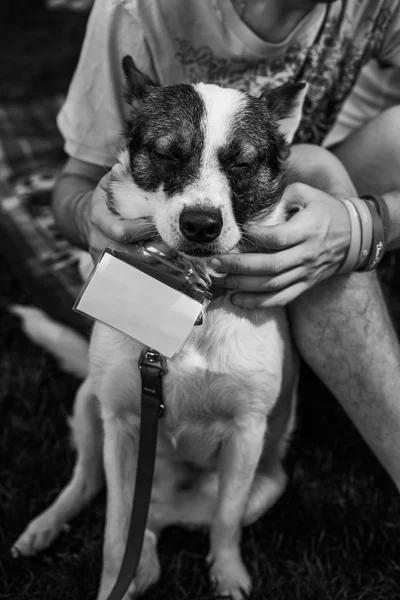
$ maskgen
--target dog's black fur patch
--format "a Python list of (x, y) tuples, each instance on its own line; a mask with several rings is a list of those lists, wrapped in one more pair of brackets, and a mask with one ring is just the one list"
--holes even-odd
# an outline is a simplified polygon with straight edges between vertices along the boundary
[(219, 157), (220, 163), (230, 182), (232, 203), (235, 219), (238, 225), (243, 225), (254, 218), (264, 216), (270, 212), (280, 200), (284, 186), (284, 171), (283, 166), (284, 160), (288, 157), (289, 149), (284, 137), (279, 130), (276, 117), (268, 109), (263, 99), (249, 97), (246, 108), (241, 111), (232, 130), (232, 135), (226, 146), (219, 151)]
[(204, 134), (201, 125), (205, 109), (202, 99), (192, 86), (183, 84), (166, 87), (155, 87), (150, 90), (143, 105), (136, 110), (128, 131), (129, 141), (128, 145), (133, 180), (141, 189), (153, 192), (162, 184), (167, 197), (182, 192), (187, 185), (196, 180), (199, 171), (204, 143)]

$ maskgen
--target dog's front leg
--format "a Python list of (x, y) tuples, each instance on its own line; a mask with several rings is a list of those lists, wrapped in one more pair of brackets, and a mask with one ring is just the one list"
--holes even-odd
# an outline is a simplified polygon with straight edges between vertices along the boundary
[(216, 586), (218, 595), (226, 595), (235, 600), (240, 600), (250, 592), (251, 586), (250, 578), (242, 561), (240, 548), (241, 530), (242, 521), (252, 484), (263, 447), (266, 424), (266, 420), (258, 415), (256, 417), (248, 418), (234, 429), (228, 440), (224, 443), (221, 449), (218, 468), (220, 483), (218, 501), (215, 515), (211, 525), (210, 552), (209, 559), (211, 564), (210, 573), (212, 579)]
[[(106, 525), (103, 556), (103, 569), (98, 600), (106, 600), (117, 578), (122, 561), (126, 543), (134, 492), (134, 485), (136, 476), (139, 434), (139, 416), (132, 413), (124, 413), (120, 416), (112, 416), (104, 419), (104, 459), (107, 484), (107, 506)], [(160, 568), (156, 551), (156, 539), (154, 534), (146, 530), (142, 553), (136, 576), (123, 600), (130, 599), (142, 592), (147, 587), (157, 581), (160, 572)]]

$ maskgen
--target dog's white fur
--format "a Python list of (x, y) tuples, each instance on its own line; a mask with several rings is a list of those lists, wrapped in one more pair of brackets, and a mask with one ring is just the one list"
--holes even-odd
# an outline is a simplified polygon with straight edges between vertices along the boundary
[[(283, 309), (245, 311), (232, 306), (228, 293), (212, 302), (201, 327), (196, 327), (180, 354), (168, 364), (168, 371), (163, 380), (166, 414), (161, 423), (152, 499), (142, 555), (138, 572), (125, 599), (142, 592), (158, 579), (160, 569), (156, 549), (157, 537), (162, 528), (171, 523), (210, 526), (210, 572), (218, 593), (241, 599), (251, 588), (250, 578), (242, 561), (239, 546), (242, 526), (254, 522), (277, 500), (285, 488), (286, 478), (281, 463), (294, 422), (297, 369), (285, 315)], [(106, 600), (117, 576), (124, 550), (133, 495), (139, 430), (141, 383), (137, 364), (143, 345), (101, 324), (95, 324), (90, 351), (90, 373), (77, 394), (72, 427), (78, 451), (78, 459), (71, 482), (46, 512), (33, 520), (15, 544), (21, 554), (31, 554), (48, 546), (63, 528), (98, 491), (102, 484), (102, 446), (108, 493), (103, 572), (98, 600)], [(167, 204), (160, 189), (152, 195), (140, 190), (129, 175), (129, 158), (124, 150), (114, 168), (113, 191), (121, 217), (130, 218), (152, 214), (161, 237), (173, 247), (179, 235), (177, 223), (181, 209), (192, 203), (219, 206), (223, 212), (224, 227), (219, 244), (221, 251), (232, 250), (241, 237), (234, 219), (226, 181), (218, 169), (216, 154), (242, 101), (241, 92), (197, 84), (207, 108), (207, 142), (199, 180)], [(282, 205), (278, 207), (267, 223), (276, 223), (282, 219)], [(189, 462), (197, 466), (194, 470), (188, 467)]]

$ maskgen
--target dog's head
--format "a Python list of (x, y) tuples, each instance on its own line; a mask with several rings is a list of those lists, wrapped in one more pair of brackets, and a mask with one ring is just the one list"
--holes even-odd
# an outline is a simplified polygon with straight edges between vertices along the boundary
[(187, 255), (205, 257), (228, 252), (235, 248), (254, 222), (262, 219), (268, 224), (276, 224), (284, 219), (284, 209), (280, 202), (285, 183), (284, 162), (288, 155), (288, 149), (301, 118), (302, 107), (307, 84), (287, 84), (255, 98), (239, 91), (210, 84), (187, 84), (167, 86), (156, 85), (137, 69), (130, 57), (124, 57), (123, 66), (127, 81), (127, 99), (132, 111), (132, 118), (128, 126), (128, 142), (112, 171), (110, 190), (109, 208), (124, 218), (151, 217), (162, 240), (170, 247)]

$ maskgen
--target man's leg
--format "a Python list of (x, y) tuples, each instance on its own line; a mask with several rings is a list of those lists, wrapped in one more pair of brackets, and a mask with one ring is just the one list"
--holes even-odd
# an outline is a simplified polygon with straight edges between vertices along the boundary
[(315, 287), (298, 299), (292, 309), (293, 327), (296, 341), (302, 356), (339, 401), (359, 431), (389, 474), (400, 491), (400, 356), (399, 345), (391, 323), (379, 285), (374, 275), (355, 274), (350, 277), (333, 277), (327, 282)]
[[(375, 274), (354, 274), (350, 276), (336, 276), (315, 287), (296, 300), (291, 307), (291, 314), (296, 341), (303, 357), (340, 402), (366, 441), (400, 490), (400, 348)], [(335, 152), (347, 169), (359, 193), (384, 193), (400, 188), (400, 109), (394, 108), (379, 116), (336, 148)]]
[(387, 110), (348, 137), (345, 141), (333, 148), (332, 152), (339, 158), (346, 168), (359, 194), (373, 193), (382, 194), (396, 190), (400, 192), (400, 105)]

